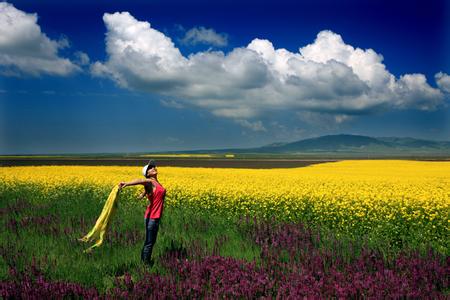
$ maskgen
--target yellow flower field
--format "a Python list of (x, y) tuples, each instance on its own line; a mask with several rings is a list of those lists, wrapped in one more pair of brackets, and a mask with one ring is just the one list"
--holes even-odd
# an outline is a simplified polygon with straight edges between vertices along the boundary
[[(302, 168), (286, 169), (226, 169), (202, 168), (159, 167), (159, 180), (167, 189), (166, 205), (184, 205), (235, 215), (248, 214), (279, 218), (287, 220), (300, 220), (316, 224), (322, 224), (347, 232), (369, 232), (373, 230), (385, 230), (392, 234), (403, 234), (395, 231), (413, 231), (418, 230), (432, 239), (447, 239), (449, 227), (450, 181), (450, 162), (430, 162), (383, 160), (356, 160), (317, 164)], [(38, 185), (44, 191), (51, 192), (56, 188), (63, 186), (97, 186), (107, 190), (112, 188), (116, 183), (141, 177), (141, 167), (86, 166), (42, 166), (38, 167), (0, 167), (0, 179), (6, 187), (12, 187), (22, 183)], [(136, 187), (135, 194), (140, 191)]]

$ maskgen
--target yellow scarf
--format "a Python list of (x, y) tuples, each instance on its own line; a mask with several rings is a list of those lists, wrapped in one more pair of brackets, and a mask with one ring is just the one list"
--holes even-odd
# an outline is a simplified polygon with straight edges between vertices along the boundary
[(93, 249), (102, 245), (105, 235), (105, 234), (109, 227), (112, 217), (114, 214), (117, 206), (117, 202), (119, 193), (119, 187), (117, 184), (112, 190), (107, 200), (106, 201), (102, 211), (96, 222), (95, 226), (91, 230), (88, 234), (83, 237), (79, 239), (79, 241), (86, 242), (90, 242), (96, 239), (96, 243), (83, 252), (91, 252)]

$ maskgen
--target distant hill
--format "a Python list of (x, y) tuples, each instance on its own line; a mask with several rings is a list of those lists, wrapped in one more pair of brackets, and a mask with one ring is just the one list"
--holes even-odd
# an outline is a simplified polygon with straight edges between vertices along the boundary
[[(410, 138), (388, 137), (372, 137), (357, 135), (342, 134), (338, 135), (328, 135), (315, 138), (311, 138), (289, 143), (275, 143), (256, 148), (242, 149), (223, 149), (206, 152), (215, 153), (233, 152), (236, 153), (260, 153), (283, 154), (303, 154), (338, 153), (357, 154), (402, 155), (402, 154), (409, 155), (439, 155), (450, 156), (450, 142), (440, 141), (433, 141)], [(206, 151), (195, 151), (204, 153)]]
[(388, 142), (382, 141), (372, 137), (353, 135), (329, 135), (316, 138), (306, 139), (282, 145), (270, 145), (259, 148), (260, 151), (267, 152), (291, 153), (298, 152), (328, 152), (356, 150), (371, 148), (382, 148), (391, 146)]
[(450, 155), (450, 142), (440, 142), (407, 138), (377, 138), (365, 136), (340, 134), (342, 135), (329, 135), (316, 138), (306, 139), (282, 145), (270, 145), (259, 148), (258, 152), (294, 153), (297, 152), (383, 152), (397, 152), (401, 151), (410, 152), (438, 152), (447, 151)]

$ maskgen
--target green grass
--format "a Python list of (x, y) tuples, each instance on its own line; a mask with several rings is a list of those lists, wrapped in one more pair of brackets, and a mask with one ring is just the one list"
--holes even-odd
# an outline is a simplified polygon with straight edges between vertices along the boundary
[[(137, 276), (143, 267), (140, 261), (140, 253), (145, 234), (144, 221), (145, 202), (122, 199), (113, 220), (106, 240), (102, 246), (89, 254), (82, 253), (89, 246), (76, 240), (85, 235), (95, 223), (109, 191), (98, 192), (93, 189), (65, 189), (46, 197), (31, 187), (24, 186), (12, 191), (0, 190), (0, 199), (2, 214), (2, 228), (8, 228), (0, 233), (2, 254), (7, 253), (0, 261), (0, 279), (6, 279), (9, 264), (13, 264), (20, 270), (31, 264), (33, 257), (39, 262), (47, 277), (54, 280), (64, 280), (81, 283), (90, 286), (94, 284), (101, 291), (111, 286), (115, 278), (127, 272)], [(233, 225), (234, 221), (217, 215), (212, 218), (207, 214), (190, 209), (185, 209), (166, 207), (159, 229), (157, 242), (152, 257), (157, 258), (176, 245), (184, 247), (196, 242), (212, 254), (216, 241), (224, 241), (220, 248), (221, 255), (251, 260), (256, 259), (259, 249), (245, 238)], [(7, 225), (15, 220), (19, 224), (17, 232)], [(164, 272), (155, 260), (154, 272)]]
[[(0, 231), (0, 280), (7, 279), (9, 266), (13, 265), (20, 271), (36, 263), (48, 279), (82, 283), (86, 286), (94, 286), (100, 291), (104, 291), (113, 286), (115, 278), (129, 273), (134, 277), (139, 277), (144, 267), (140, 261), (140, 253), (144, 238), (144, 214), (146, 202), (134, 199), (130, 190), (126, 190), (122, 193), (117, 210), (104, 245), (89, 254), (82, 253), (89, 246), (76, 240), (83, 236), (91, 229), (100, 213), (110, 190), (91, 186), (78, 186), (59, 188), (47, 195), (36, 186), (21, 184), (14, 187), (0, 187), (0, 207), (1, 225), (4, 230)], [(174, 249), (182, 250), (188, 247), (201, 247), (206, 254), (219, 254), (249, 261), (259, 261), (261, 251), (248, 234), (246, 224), (236, 217), (211, 211), (206, 211), (193, 207), (166, 207), (153, 253), (156, 263), (151, 272), (165, 273), (157, 258)], [(332, 251), (344, 259), (350, 261), (358, 255), (358, 251), (365, 245), (380, 251), (387, 258), (395, 256), (399, 250), (409, 248), (425, 251), (426, 246), (412, 243), (397, 245), (385, 237), (381, 231), (362, 236), (347, 236), (332, 229), (323, 227), (320, 231), (319, 247)], [(352, 249), (348, 248), (349, 243), (353, 245)]]

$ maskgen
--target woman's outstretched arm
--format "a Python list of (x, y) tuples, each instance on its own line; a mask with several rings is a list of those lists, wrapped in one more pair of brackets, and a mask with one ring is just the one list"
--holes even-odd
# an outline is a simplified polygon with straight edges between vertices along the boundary
[(128, 186), (139, 185), (145, 185), (151, 183), (151, 180), (149, 179), (137, 179), (132, 181), (126, 182), (121, 182), (119, 183), (119, 187), (120, 189)]

